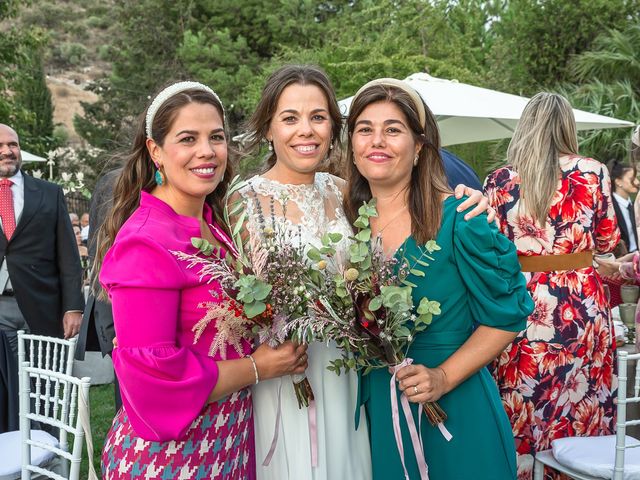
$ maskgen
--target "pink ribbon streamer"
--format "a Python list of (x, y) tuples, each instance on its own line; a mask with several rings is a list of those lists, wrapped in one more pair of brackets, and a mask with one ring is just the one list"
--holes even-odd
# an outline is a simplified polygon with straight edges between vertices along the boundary
[[(398, 370), (413, 363), (412, 358), (406, 358), (399, 364), (391, 367), (393, 372), (390, 382), (390, 396), (392, 411), (393, 429), (405, 476), (405, 480), (410, 480), (406, 467), (404, 459), (404, 450), (399, 420), (399, 412), (396, 391), (396, 375)], [(421, 436), (418, 434), (407, 397), (401, 393), (401, 404), (412, 442), (414, 452), (418, 466), (421, 480), (428, 480), (428, 469), (425, 459)]]
[(318, 466), (318, 444), (317, 421), (317, 408), (315, 400), (310, 400), (308, 411), (308, 418), (309, 430), (311, 449), (311, 463), (314, 468)]
[(269, 451), (262, 464), (265, 467), (269, 465), (271, 461), (276, 449), (280, 426), (281, 420), (281, 397), (282, 381), (281, 377), (278, 389), (277, 402), (277, 411), (275, 427), (273, 438), (271, 444)]
[[(311, 450), (311, 463), (314, 468), (318, 466), (318, 444), (317, 421), (317, 406), (315, 400), (311, 400), (308, 409), (308, 420), (310, 440)], [(277, 412), (274, 433), (270, 448), (262, 464), (264, 467), (269, 466), (275, 451), (277, 445), (281, 420), (281, 399), (282, 379), (280, 379), (280, 383), (278, 388), (277, 403)]]
[(447, 441), (452, 441), (450, 440), (454, 437), (452, 435), (445, 426), (443, 422), (438, 422), (437, 426), (442, 435)]

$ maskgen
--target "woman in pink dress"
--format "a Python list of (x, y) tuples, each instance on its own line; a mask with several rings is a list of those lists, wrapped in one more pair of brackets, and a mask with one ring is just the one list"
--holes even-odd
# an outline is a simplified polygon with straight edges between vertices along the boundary
[(515, 243), (529, 291), (535, 303), (534, 313), (529, 317), (526, 328), (496, 361), (494, 373), (514, 434), (518, 456), (518, 479), (531, 479), (533, 459), (537, 451), (548, 449), (555, 438), (611, 434), (614, 427), (614, 394), (617, 383), (614, 376), (614, 358), (615, 342), (609, 308), (601, 279), (593, 267), (593, 254), (610, 252), (620, 239), (612, 204), (610, 179), (606, 167), (598, 161), (578, 155), (576, 128), (571, 105), (557, 94), (541, 93), (532, 98), (524, 110), (508, 149), (508, 165), (490, 174), (484, 185), (491, 204), (496, 209), (501, 231)]
[(215, 281), (209, 283), (175, 256), (174, 252), (199, 253), (191, 244), (191, 237), (205, 237), (223, 256), (232, 250), (225, 229), (216, 223), (231, 174), (227, 161), (227, 150), (223, 108), (217, 96), (210, 88), (195, 82), (181, 82), (168, 87), (157, 95), (147, 110), (114, 191), (114, 206), (101, 231), (101, 242), (97, 258), (101, 281), (113, 305), (117, 345), (113, 352), (114, 367), (121, 386), (123, 407), (118, 413), (107, 436), (102, 458), (103, 479), (167, 478), (254, 479), (255, 473), (252, 404), (249, 386), (261, 380), (304, 371), (306, 364), (305, 348), (286, 343), (275, 350), (263, 344), (251, 354), (252, 346), (229, 320), (214, 319), (195, 342), (194, 326), (208, 315), (208, 304), (214, 301), (210, 292), (220, 287)]

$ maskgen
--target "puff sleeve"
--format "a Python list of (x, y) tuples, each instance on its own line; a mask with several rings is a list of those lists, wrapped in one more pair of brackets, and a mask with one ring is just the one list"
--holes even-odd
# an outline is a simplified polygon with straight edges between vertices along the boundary
[(169, 249), (149, 237), (137, 234), (118, 238), (106, 256), (100, 274), (100, 280), (111, 298), (118, 345), (113, 351), (113, 363), (121, 387), (123, 403), (135, 433), (146, 440), (160, 441), (179, 440), (202, 410), (217, 381), (218, 369), (215, 360), (178, 344), (178, 324), (180, 308), (181, 289), (185, 283), (185, 276)]
[(454, 230), (453, 243), (454, 256), (461, 276), (469, 294), (469, 304), (475, 321), (484, 325), (518, 333), (526, 328), (526, 321), (534, 308), (534, 304), (527, 290), (525, 279), (521, 272), (514, 244), (501, 234), (493, 223), (489, 224), (483, 214), (464, 222), (463, 213), (457, 214)]

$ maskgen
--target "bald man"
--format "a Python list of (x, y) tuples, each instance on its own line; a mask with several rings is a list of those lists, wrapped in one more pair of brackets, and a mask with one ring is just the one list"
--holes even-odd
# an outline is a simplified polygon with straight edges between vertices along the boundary
[(17, 356), (17, 330), (23, 329), (36, 334), (69, 338), (77, 334), (80, 328), (84, 301), (82, 293), (82, 270), (74, 233), (70, 221), (61, 187), (55, 184), (31, 177), (21, 171), (22, 162), (18, 134), (9, 126), (0, 123), (0, 330), (4, 330)]

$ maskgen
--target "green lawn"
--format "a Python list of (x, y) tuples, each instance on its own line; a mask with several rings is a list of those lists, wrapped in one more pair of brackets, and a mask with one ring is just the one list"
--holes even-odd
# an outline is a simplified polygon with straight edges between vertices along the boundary
[[(114, 388), (113, 384), (92, 386), (90, 390), (91, 425), (94, 448), (93, 460), (95, 469), (99, 478), (101, 477), (100, 468), (100, 464), (101, 452), (105, 437), (110, 427), (115, 414), (114, 407)], [(84, 479), (88, 478), (88, 468), (86, 444), (81, 469), (80, 479)]]

